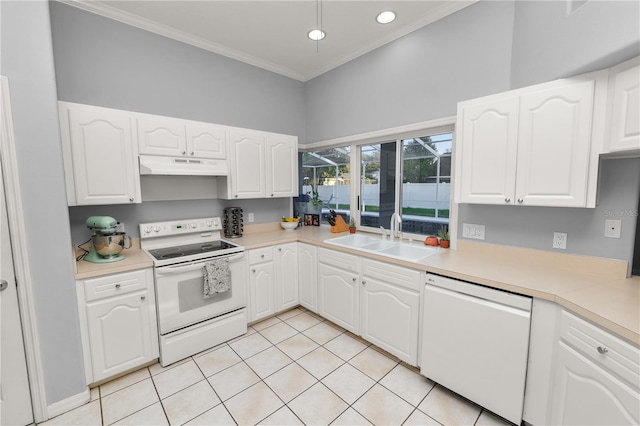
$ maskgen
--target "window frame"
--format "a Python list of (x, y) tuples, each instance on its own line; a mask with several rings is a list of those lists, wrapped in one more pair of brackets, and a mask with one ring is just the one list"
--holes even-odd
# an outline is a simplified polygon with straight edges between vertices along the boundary
[[(355, 219), (357, 227), (366, 232), (379, 234), (383, 232), (378, 228), (361, 226), (360, 204), (361, 188), (361, 159), (360, 146), (365, 145), (370, 145), (396, 141), (396, 149), (402, 150), (402, 140), (418, 137), (448, 133), (452, 133), (452, 150), (450, 182), (449, 223), (448, 227), (452, 249), (456, 249), (457, 245), (458, 211), (458, 204), (454, 202), (455, 182), (456, 130), (455, 132), (456, 115), (439, 119), (349, 136), (302, 145), (299, 147), (301, 152), (307, 152), (349, 145), (350, 149), (350, 169), (351, 173), (350, 194), (350, 217)], [(401, 200), (402, 179), (396, 179), (396, 195), (395, 203), (396, 211), (401, 210), (398, 206)], [(425, 236), (421, 234), (415, 234), (403, 233), (404, 238), (416, 241), (423, 241)], [(401, 155), (396, 155), (396, 162), (402, 162)]]

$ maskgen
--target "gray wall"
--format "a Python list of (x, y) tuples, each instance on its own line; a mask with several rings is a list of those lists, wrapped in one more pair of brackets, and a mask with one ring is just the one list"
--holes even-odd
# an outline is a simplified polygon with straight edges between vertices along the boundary
[[(605, 68), (624, 61), (639, 54), (638, 39), (640, 32), (640, 1), (573, 1), (518, 1), (515, 10), (511, 80), (512, 89)], [(581, 5), (571, 13), (568, 9), (570, 3)]]
[[(640, 158), (610, 159), (601, 161), (598, 205), (595, 209), (503, 206), (460, 204), (458, 232), (461, 236), (463, 222), (485, 225), (485, 241), (492, 243), (610, 258), (628, 260), (631, 264), (636, 230), (636, 217), (638, 210), (638, 196), (640, 185)], [(620, 239), (604, 238), (605, 219), (620, 219), (622, 223)], [(552, 249), (553, 232), (567, 232), (567, 251)]]
[[(61, 100), (139, 112), (149, 113), (295, 135), (302, 144), (305, 140), (303, 83), (161, 36), (53, 1), (50, 7), (58, 96)], [(141, 205), (107, 206), (92, 208), (73, 207), (69, 209), (74, 243), (85, 241), (89, 231), (83, 225), (88, 213), (112, 216), (128, 224), (127, 231), (137, 236), (137, 224), (159, 220), (220, 216), (225, 205), (224, 200), (209, 200), (209, 202), (192, 202), (182, 201), (145, 203)], [(266, 200), (245, 201), (239, 206), (257, 204), (261, 209), (256, 209), (256, 223), (274, 221), (289, 212), (289, 199)]]
[[(289, 215), (289, 199), (272, 199), (228, 200), (209, 199), (202, 200), (166, 201), (144, 202), (140, 204), (128, 205), (81, 206), (70, 208), (71, 236), (74, 245), (81, 244), (88, 240), (91, 234), (85, 223), (87, 217), (94, 215), (107, 215), (116, 218), (119, 222), (124, 223), (126, 232), (133, 237), (139, 237), (139, 223), (206, 217), (221, 216), (225, 207), (239, 207), (243, 209), (245, 227), (250, 224), (247, 221), (247, 214), (253, 212), (255, 217), (255, 223), (265, 223), (279, 221), (283, 215)], [(126, 255), (126, 251), (122, 254)]]
[(306, 112), (307, 142), (314, 142), (455, 115), (457, 102), (476, 97), (508, 90), (509, 86), (514, 7), (512, 2), (483, 2), (464, 9), (307, 82), (306, 87)]
[[(567, 16), (567, 1), (500, 2), (482, 1), (473, 5), (314, 79), (307, 83), (306, 113), (307, 141), (314, 142), (455, 115), (457, 102), (514, 88), (608, 67), (640, 54), (640, 2), (587, 2)], [(623, 218), (623, 240), (603, 239), (605, 211), (623, 211), (636, 205), (640, 184), (634, 170), (639, 164), (631, 160), (606, 160), (602, 166), (601, 205), (597, 209), (525, 208), (461, 205), (458, 223), (482, 223), (486, 225), (486, 242), (551, 250), (552, 230), (568, 232), (567, 252), (621, 259), (631, 261), (633, 248), (627, 236), (633, 236), (635, 224)]]
[(72, 262), (71, 245), (57, 114), (57, 100), (49, 23), (49, 11), (47, 1), (16, 2), (3, 0), (0, 4), (1, 12), (1, 73), (9, 78), (24, 216), (23, 220), (26, 226), (26, 241), (29, 251), (34, 300), (46, 395), (48, 404), (76, 395), (86, 390)]

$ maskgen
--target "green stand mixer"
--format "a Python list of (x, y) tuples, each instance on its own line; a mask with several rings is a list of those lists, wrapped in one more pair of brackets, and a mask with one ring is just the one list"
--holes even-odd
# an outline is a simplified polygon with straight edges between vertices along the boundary
[(126, 259), (120, 252), (125, 248), (131, 248), (131, 238), (123, 232), (117, 232), (117, 220), (112, 217), (106, 216), (91, 216), (86, 221), (86, 226), (92, 230), (93, 234), (91, 238), (91, 247), (89, 252), (84, 258), (85, 261), (96, 263), (104, 263), (120, 261)]

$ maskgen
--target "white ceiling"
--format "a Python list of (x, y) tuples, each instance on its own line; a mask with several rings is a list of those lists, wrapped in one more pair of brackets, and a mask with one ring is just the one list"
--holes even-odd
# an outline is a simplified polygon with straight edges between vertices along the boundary
[[(302, 81), (306, 81), (394, 40), (472, 4), (477, 0), (361, 0), (357, 1), (335, 0), (290, 0), (282, 1), (260, 0), (255, 1), (239, 0), (231, 1), (213, 0), (181, 1), (153, 0), (58, 0), (65, 3), (159, 34)], [(323, 28), (327, 35), (320, 43), (309, 40), (306, 35), (316, 24), (321, 15)], [(393, 10), (399, 15), (393, 23), (385, 25), (377, 24), (375, 16), (382, 10)]]

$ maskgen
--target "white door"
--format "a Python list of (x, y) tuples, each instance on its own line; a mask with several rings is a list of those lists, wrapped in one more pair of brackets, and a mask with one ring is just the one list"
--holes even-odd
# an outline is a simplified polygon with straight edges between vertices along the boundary
[(203, 158), (225, 159), (227, 155), (227, 131), (225, 127), (213, 125), (203, 124), (188, 123), (186, 130), (188, 155)]
[(625, 68), (632, 64), (637, 64), (630, 68), (619, 70), (617, 66), (612, 71), (610, 83), (611, 96), (610, 115), (609, 151), (621, 151), (635, 149), (640, 149), (640, 65), (638, 65), (639, 59), (637, 58), (620, 66)]
[(595, 81), (586, 81), (522, 96), (520, 103), (520, 111), (516, 192), (516, 205), (584, 207), (586, 203), (590, 156), (592, 119)]
[(0, 293), (0, 425), (24, 425), (33, 423), (33, 415), (31, 403), (26, 363), (19, 312), (8, 224), (1, 164), (0, 160), (0, 247), (1, 251), (0, 262), (0, 280), (4, 289)]
[(316, 301), (317, 287), (317, 260), (316, 247), (308, 244), (298, 243), (298, 249), (299, 301), (301, 305), (317, 314), (317, 305)]
[(298, 258), (297, 243), (289, 243), (277, 247), (275, 253), (276, 274), (277, 284), (277, 298), (276, 311), (280, 311), (295, 307), (299, 304), (298, 291)]
[(172, 156), (178, 157), (187, 155), (186, 148), (186, 140), (185, 125), (183, 121), (160, 116), (156, 117), (150, 116), (136, 118), (137, 125), (139, 152), (141, 154)]
[(289, 197), (298, 196), (298, 159), (297, 138), (293, 136), (270, 134), (267, 138), (267, 146), (266, 150), (267, 154), (266, 175), (266, 197)]
[(250, 287), (251, 306), (250, 321), (255, 321), (271, 315), (275, 313), (275, 290), (274, 267), (273, 261), (251, 266), (249, 283)]
[(265, 147), (264, 134), (260, 132), (238, 129), (232, 129), (230, 132), (230, 141), (231, 155), (230, 168), (231, 190), (229, 196), (230, 199), (243, 198), (264, 198), (265, 194)]
[(458, 115), (458, 122), (462, 124), (461, 134), (458, 138), (457, 148), (458, 156), (456, 172), (460, 173), (459, 180), (460, 184), (459, 201), (465, 203), (498, 204), (513, 204), (515, 188), (518, 121), (518, 98), (513, 96), (505, 99), (498, 99), (479, 104), (461, 105)]
[(120, 111), (84, 106), (72, 106), (67, 111), (68, 116), (62, 116), (62, 126), (68, 126), (70, 137), (77, 205), (125, 204), (140, 201), (140, 186), (137, 162), (137, 147), (133, 146), (132, 124), (128, 114)]
[(353, 272), (343, 270), (321, 263), (318, 266), (318, 298), (319, 314), (340, 326), (356, 334), (359, 332), (359, 275)]

